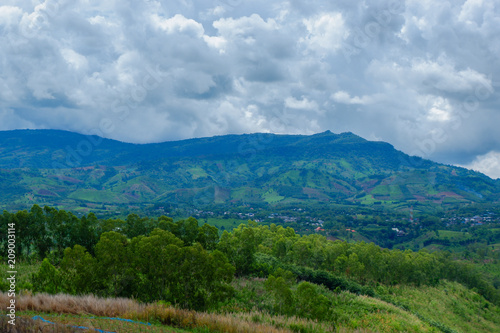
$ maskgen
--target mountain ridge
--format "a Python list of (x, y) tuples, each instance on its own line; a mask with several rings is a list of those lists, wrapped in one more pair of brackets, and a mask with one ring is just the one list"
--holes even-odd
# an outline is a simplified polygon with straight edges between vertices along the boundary
[[(300, 147), (312, 140), (319, 141), (326, 138), (330, 144), (339, 139), (344, 142), (348, 139), (353, 139), (359, 143), (367, 143), (368, 141), (350, 132), (335, 134), (330, 131), (309, 135), (296, 135), (261, 133), (241, 134), (234, 134), (151, 143), (131, 143), (99, 137), (94, 135), (86, 135), (68, 131), (58, 130), (24, 130), (0, 131), (1, 148), (14, 142), (21, 142), (20, 146), (14, 148), (29, 147), (34, 150), (55, 148), (59, 150), (65, 150), (67, 154), (73, 155), (77, 153), (83, 157), (94, 154), (96, 150), (103, 150), (107, 151), (114, 149), (121, 153), (128, 150), (129, 155), (136, 154), (142, 149), (146, 149), (149, 153), (153, 150), (163, 150), (163, 155), (176, 156), (194, 156), (228, 154), (237, 152), (244, 155), (256, 150), (268, 149), (277, 146), (287, 145)], [(107, 166), (109, 161), (92, 158), (82, 158), (83, 166), (95, 165), (96, 161)], [(0, 167), (6, 165), (4, 152), (0, 150)], [(9, 168), (26, 166), (20, 162), (7, 164)], [(219, 144), (221, 140), (227, 143), (217, 147), (217, 153), (212, 146)], [(199, 146), (193, 150), (189, 150), (192, 143)], [(61, 163), (61, 158), (50, 158)], [(68, 167), (74, 167), (70, 162)], [(50, 138), (58, 141), (50, 141)], [(179, 150), (174, 152), (167, 150)], [(38, 168), (39, 164), (33, 166)], [(150, 157), (145, 159), (155, 159)]]
[(138, 204), (168, 202), (183, 205), (263, 203), (268, 204), (320, 202), (391, 206), (461, 204), (476, 202), (497, 201), (500, 196), (500, 182), (480, 173), (459, 167), (445, 165), (409, 155), (395, 149), (391, 144), (380, 141), (369, 141), (350, 132), (337, 134), (327, 131), (311, 135), (290, 135), (263, 133), (226, 135), (156, 143), (136, 144), (57, 130), (18, 130), (0, 132), (0, 181), (3, 198), (1, 204), (5, 209), (32, 203), (58, 204), (62, 207), (81, 207), (89, 203), (104, 204)]

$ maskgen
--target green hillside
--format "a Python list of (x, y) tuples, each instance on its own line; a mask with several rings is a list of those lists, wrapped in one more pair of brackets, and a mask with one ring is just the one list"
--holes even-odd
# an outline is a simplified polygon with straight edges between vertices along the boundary
[[(472, 261), (456, 260), (447, 252), (417, 251), (381, 248), (373, 243), (334, 241), (320, 235), (299, 235), (290, 227), (260, 225), (252, 221), (222, 233), (216, 228), (192, 218), (177, 221), (165, 216), (153, 218), (130, 215), (125, 219), (98, 219), (93, 213), (79, 218), (66, 211), (34, 206), (30, 212), (4, 213), (0, 215), (0, 256), (7, 258), (8, 228), (17, 229), (15, 253), (16, 280), (14, 288), (8, 278), (11, 266), (0, 263), (0, 305), (3, 310), (13, 297), (8, 292), (11, 287), (16, 292), (16, 319), (26, 328), (38, 329), (40, 325), (75, 332), (70, 326), (82, 326), (122, 332), (137, 330), (164, 332), (176, 331), (180, 328), (195, 332), (302, 332), (306, 333), (347, 332), (495, 332), (500, 329), (500, 287), (491, 281)], [(49, 320), (52, 326), (33, 319), (37, 314)], [(5, 316), (0, 316), (0, 329), (9, 328)], [(133, 323), (119, 321), (116, 317), (137, 321)], [(442, 237), (456, 237), (452, 232)], [(144, 327), (151, 322), (151, 330)]]
[(391, 208), (413, 205), (432, 206), (452, 206), (466, 203), (499, 201), (500, 181), (495, 181), (482, 174), (462, 168), (443, 165), (404, 154), (386, 143), (367, 141), (351, 133), (334, 134), (327, 132), (309, 136), (264, 134), (232, 135), (153, 144), (136, 145), (60, 131), (29, 130), (0, 132), (0, 207), (11, 209), (25, 209), (34, 204), (46, 204), (69, 209), (81, 209), (93, 204), (106, 205), (140, 205), (165, 202), (172, 205), (200, 207), (212, 204), (305, 204), (314, 203), (359, 204), (367, 206), (379, 205)]

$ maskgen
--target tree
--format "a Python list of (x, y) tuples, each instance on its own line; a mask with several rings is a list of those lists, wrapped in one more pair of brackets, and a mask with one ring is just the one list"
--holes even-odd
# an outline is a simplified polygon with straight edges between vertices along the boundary
[(176, 270), (178, 269), (181, 247), (185, 243), (170, 232), (155, 228), (149, 237), (137, 237), (133, 239), (131, 245), (134, 256), (135, 262), (134, 266), (137, 268), (140, 275), (140, 280), (137, 292), (143, 301), (151, 301), (159, 299), (169, 299), (171, 293), (168, 286), (176, 279)]
[(101, 233), (113, 231), (118, 232), (123, 232), (125, 228), (125, 223), (126, 222), (121, 219), (106, 219), (108, 220), (104, 220), (100, 221), (99, 230)]
[(215, 305), (233, 294), (234, 290), (230, 284), (234, 277), (235, 267), (230, 264), (228, 258), (221, 252), (215, 249), (210, 255), (210, 267), (209, 274), (207, 274), (207, 280), (210, 283), (207, 285), (208, 297), (208, 303), (211, 305)]
[(152, 301), (160, 299), (170, 301), (184, 308), (204, 310), (228, 297), (233, 293), (233, 289), (230, 285), (235, 271), (234, 266), (230, 265), (226, 256), (221, 252), (216, 250), (209, 254), (198, 242), (192, 246), (184, 246), (184, 242), (169, 231), (155, 229), (150, 236), (140, 236), (133, 239), (130, 244), (135, 260), (134, 266), (137, 270), (137, 294), (142, 301)]
[(32, 226), (33, 240), (33, 246), (39, 257), (43, 258), (47, 256), (54, 244), (52, 238), (49, 233), (47, 225), (47, 220), (43, 209), (37, 205), (34, 205), (31, 209), (30, 213), (32, 222), (29, 224)]
[[(30, 247), (31, 242), (34, 236), (34, 231), (31, 225), (31, 219), (29, 213), (25, 210), (18, 212), (14, 214), (9, 222), (11, 223), (15, 223), (15, 227), (17, 236), (16, 241), (16, 253), (21, 256), (29, 255)], [(24, 237), (19, 237), (21, 235)]]
[(218, 229), (205, 223), (202, 227), (198, 228), (198, 237), (197, 235), (196, 241), (200, 243), (206, 250), (211, 250), (215, 249), (217, 244), (219, 240)]
[(129, 214), (126, 219), (124, 227), (124, 231), (125, 235), (129, 238), (132, 238), (141, 235), (146, 235), (148, 232), (148, 218), (141, 218), (136, 214)]
[(177, 225), (177, 229), (178, 233), (177, 236), (181, 239), (188, 245), (192, 245), (196, 240), (198, 236), (199, 231), (198, 228), (198, 222), (195, 218), (191, 217), (189, 217), (189, 218), (185, 220), (181, 220), (176, 223)]
[(94, 291), (95, 285), (95, 260), (86, 250), (82, 245), (76, 245), (72, 248), (66, 248), (64, 252), (64, 256), (60, 264), (60, 269), (63, 289), (70, 294), (86, 294)]
[(347, 263), (347, 267), (346, 271), (347, 275), (351, 275), (355, 276), (360, 277), (365, 268), (364, 264), (360, 262), (356, 253), (353, 253), (349, 255)]
[(61, 280), (61, 276), (59, 272), (50, 262), (46, 257), (42, 262), (42, 263), (37, 273), (33, 274), (32, 279), (33, 287), (33, 291), (38, 292), (45, 292), (51, 294), (55, 294), (59, 292), (63, 291)]
[(219, 251), (215, 251), (211, 254), (202, 248), (200, 244), (195, 245), (182, 248), (175, 261), (176, 265), (173, 270), (176, 274), (171, 278), (169, 288), (174, 302), (179, 304), (181, 307), (199, 310), (204, 310), (231, 295), (233, 290), (229, 283), (231, 282), (235, 271), (233, 266), (229, 264), (227, 258)]
[(282, 276), (275, 277), (274, 275), (269, 275), (269, 276), (265, 283), (266, 290), (272, 294), (274, 299), (274, 310), (281, 314), (290, 314), (293, 310), (293, 296), (292, 292), (290, 288), (290, 282), (288, 281)]
[(326, 319), (329, 313), (330, 306), (330, 301), (323, 295), (318, 292), (318, 287), (308, 282), (303, 281), (305, 282), (301, 282), (297, 288), (296, 295), (296, 308), (295, 310), (297, 315), (303, 317), (311, 319), (323, 320)]
[(310, 246), (310, 242), (305, 238), (301, 238), (300, 240), (295, 243), (294, 243), (292, 251), (293, 251), (293, 258), (295, 263), (302, 266), (310, 266), (310, 259), (312, 255)]
[(131, 287), (135, 277), (135, 272), (131, 266), (132, 260), (128, 246), (127, 238), (122, 234), (111, 231), (102, 234), (100, 239), (96, 246), (96, 256), (97, 262), (96, 269), (97, 281), (104, 294), (111, 295), (115, 297), (120, 296), (126, 296), (131, 294)]
[(98, 220), (96, 216), (92, 213), (87, 216), (83, 216), (72, 226), (71, 231), (71, 244), (77, 244), (82, 246), (86, 248), (90, 253), (94, 253), (94, 248), (97, 243), (98, 239)]
[(174, 223), (172, 218), (164, 216), (160, 216), (158, 219), (158, 227), (163, 230), (169, 231), (175, 235), (176, 234), (178, 234), (176, 224)]
[(236, 268), (236, 275), (241, 276), (250, 273), (253, 267), (255, 260), (254, 256), (257, 247), (254, 229), (247, 226), (241, 225), (230, 233), (229, 234), (226, 230), (222, 235), (217, 248), (224, 253), (225, 253), (231, 262)]

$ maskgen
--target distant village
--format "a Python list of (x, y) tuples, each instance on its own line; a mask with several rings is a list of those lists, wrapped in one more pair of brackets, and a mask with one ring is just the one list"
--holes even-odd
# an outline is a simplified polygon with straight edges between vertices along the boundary
[(480, 226), (485, 224), (496, 223), (500, 223), (500, 216), (498, 216), (492, 212), (487, 212), (483, 214), (468, 217), (458, 216), (454, 216), (447, 218), (442, 219), (444, 224), (448, 227), (456, 225), (476, 226)]
[[(195, 209), (192, 212), (192, 216), (200, 218), (204, 217), (225, 218), (237, 218), (243, 220), (252, 220), (258, 223), (263, 222), (274, 222), (280, 224), (299, 224), (311, 231), (320, 232), (325, 231), (324, 226), (325, 221), (321, 219), (305, 214), (307, 212), (302, 208), (297, 208), (292, 210), (301, 214), (298, 216), (294, 216), (281, 212), (273, 213), (269, 213), (264, 216), (251, 212), (235, 212), (225, 211), (221, 214), (213, 211), (207, 211)], [(464, 228), (500, 223), (500, 216), (492, 212), (486, 212), (482, 214), (471, 216), (463, 216), (455, 215), (441, 218), (442, 227), (447, 228), (455, 228), (462, 225)], [(419, 219), (412, 216), (393, 221), (399, 226), (390, 228), (398, 237), (403, 237), (407, 235), (407, 230), (399, 224), (406, 219), (410, 225), (419, 225)], [(356, 229), (351, 227), (344, 229), (348, 232), (355, 233)], [(385, 221), (390, 223), (390, 220)]]

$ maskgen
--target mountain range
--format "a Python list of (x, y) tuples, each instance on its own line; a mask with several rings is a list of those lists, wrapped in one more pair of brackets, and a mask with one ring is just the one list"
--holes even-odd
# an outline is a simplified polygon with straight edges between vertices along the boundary
[(147, 144), (134, 144), (58, 130), (16, 130), (0, 132), (0, 209), (26, 209), (33, 204), (50, 205), (67, 209), (86, 209), (97, 205), (112, 209), (122, 205), (167, 204), (196, 207), (218, 204), (232, 205), (255, 204), (345, 204), (369, 206), (379, 205), (395, 208), (413, 206), (425, 207), (499, 201), (500, 195), (500, 180), (494, 180), (480, 173), (463, 168), (441, 164), (402, 153), (388, 143), (366, 140), (350, 132), (335, 134), (329, 131), (312, 135), (280, 135), (264, 133), (220, 136)]

